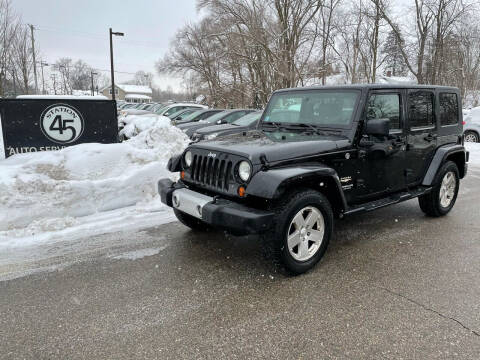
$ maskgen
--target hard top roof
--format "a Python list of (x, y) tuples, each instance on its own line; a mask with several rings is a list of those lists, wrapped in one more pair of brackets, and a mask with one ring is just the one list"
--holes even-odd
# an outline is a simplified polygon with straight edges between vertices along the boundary
[(326, 86), (318, 85), (303, 87), (280, 89), (275, 91), (274, 93), (281, 92), (304, 90), (337, 90), (342, 89), (351, 90), (386, 89), (435, 89), (455, 91), (459, 91), (459, 89), (455, 87), (434, 85), (427, 85), (405, 84), (353, 84), (349, 85), (338, 85)]

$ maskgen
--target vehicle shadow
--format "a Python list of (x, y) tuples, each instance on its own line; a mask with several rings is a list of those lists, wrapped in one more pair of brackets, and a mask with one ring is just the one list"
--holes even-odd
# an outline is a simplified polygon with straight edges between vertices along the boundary
[[(270, 260), (266, 259), (262, 250), (261, 237), (256, 235), (237, 237), (221, 231), (198, 232), (192, 231), (179, 223), (175, 223), (176, 232), (182, 231), (182, 239), (181, 246), (177, 246), (175, 256), (179, 259), (190, 264), (196, 264), (197, 269), (202, 267), (213, 268), (223, 268), (223, 271), (234, 271), (237, 275), (241, 274), (250, 275), (268, 275), (285, 277), (285, 273), (280, 269), (274, 266)], [(351, 248), (355, 247), (361, 251), (363, 244), (373, 241), (390, 241), (395, 234), (404, 232), (406, 223), (409, 229), (420, 221), (437, 221), (423, 215), (415, 201), (410, 201), (398, 205), (386, 208), (376, 212), (353, 215), (341, 220), (336, 220), (334, 234), (324, 258), (310, 273), (322, 272), (325, 267), (349, 266), (347, 262), (351, 262)]]

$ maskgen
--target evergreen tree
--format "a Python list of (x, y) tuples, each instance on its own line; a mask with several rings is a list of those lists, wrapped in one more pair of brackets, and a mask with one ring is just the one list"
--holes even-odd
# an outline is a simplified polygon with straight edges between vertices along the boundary
[(382, 50), (385, 55), (385, 74), (390, 70), (392, 76), (406, 76), (408, 72), (404, 57), (401, 52), (401, 47), (405, 46), (404, 45), (404, 41), (402, 36), (399, 42), (394, 32), (395, 31), (390, 31), (384, 44)]

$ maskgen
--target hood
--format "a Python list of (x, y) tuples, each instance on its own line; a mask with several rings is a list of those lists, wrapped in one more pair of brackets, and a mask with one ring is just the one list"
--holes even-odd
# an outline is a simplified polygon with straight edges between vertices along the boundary
[(243, 127), (233, 125), (229, 124), (222, 124), (220, 125), (213, 125), (202, 128), (197, 131), (196, 132), (203, 135), (212, 133), (225, 131), (227, 130), (242, 129)]
[(184, 131), (186, 135), (190, 137), (199, 129), (208, 127), (215, 126), (216, 125), (211, 123), (205, 122), (203, 122), (199, 121), (201, 122), (190, 123), (186, 124), (182, 127), (179, 126), (180, 129)]
[(200, 121), (184, 123), (183, 124), (179, 124), (177, 127), (183, 130), (195, 128), (200, 128), (208, 126), (212, 126), (216, 124), (209, 123), (205, 121), (200, 120)]
[(264, 154), (268, 162), (274, 162), (312, 155), (317, 155), (323, 152), (329, 152), (349, 146), (350, 142), (346, 137), (338, 135), (316, 135), (294, 132), (296, 133), (278, 133), (264, 132), (256, 130), (252, 130), (245, 133), (238, 133), (231, 135), (223, 136), (217, 139), (192, 144), (189, 148), (196, 149), (203, 149), (214, 152), (235, 154), (249, 159), (254, 164), (261, 164), (260, 157)]

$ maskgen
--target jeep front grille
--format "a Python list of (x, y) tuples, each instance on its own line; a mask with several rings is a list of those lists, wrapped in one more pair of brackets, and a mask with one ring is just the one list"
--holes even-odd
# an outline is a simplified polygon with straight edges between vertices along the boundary
[(194, 155), (192, 163), (190, 176), (193, 181), (201, 184), (228, 191), (230, 176), (232, 169), (232, 161), (221, 160), (210, 157), (198, 155)]

